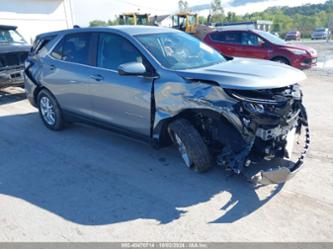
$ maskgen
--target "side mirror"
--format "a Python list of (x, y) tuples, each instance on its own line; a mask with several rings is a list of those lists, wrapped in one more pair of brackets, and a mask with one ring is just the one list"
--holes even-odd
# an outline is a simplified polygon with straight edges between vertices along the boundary
[(130, 75), (134, 76), (143, 75), (146, 73), (146, 69), (144, 65), (140, 62), (132, 62), (128, 63), (122, 64), (118, 67), (118, 71), (119, 75)]

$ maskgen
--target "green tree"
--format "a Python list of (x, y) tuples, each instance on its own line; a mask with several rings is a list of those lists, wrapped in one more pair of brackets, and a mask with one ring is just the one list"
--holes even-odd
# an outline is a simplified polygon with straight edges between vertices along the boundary
[(198, 16), (198, 20), (199, 24), (206, 24), (207, 22), (207, 18), (203, 16)]
[(107, 26), (119, 25), (120, 24), (120, 20), (119, 16), (115, 15), (115, 18), (113, 20), (109, 19), (107, 23), (109, 25)]
[(100, 20), (92, 20), (94, 21), (90, 21), (89, 25), (90, 27), (103, 26), (108, 26), (107, 22)]
[(185, 12), (189, 10), (188, 2), (185, 0), (186, 1), (182, 0), (179, 0), (178, 2), (178, 6), (179, 12)]
[(235, 12), (231, 12), (229, 11), (226, 16), (224, 20), (224, 21), (229, 22), (237, 22), (242, 21), (242, 17), (238, 16), (237, 16)]
[(211, 3), (212, 15), (212, 19), (211, 17), (212, 22), (223, 22), (224, 18), (224, 10), (222, 6), (221, 0), (213, 0)]

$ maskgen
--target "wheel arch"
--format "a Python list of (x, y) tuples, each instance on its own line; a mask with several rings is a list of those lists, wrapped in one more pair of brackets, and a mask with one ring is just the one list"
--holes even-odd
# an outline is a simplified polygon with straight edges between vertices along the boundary
[(273, 61), (277, 59), (282, 59), (284, 60), (289, 64), (287, 65), (291, 65), (291, 62), (286, 56), (282, 55), (277, 55), (273, 57), (272, 56), (271, 61)]
[(183, 118), (191, 122), (192, 124), (196, 122), (197, 116), (198, 114), (202, 114), (206, 117), (212, 118), (219, 119), (226, 123), (236, 130), (239, 131), (233, 122), (231, 122), (229, 118), (222, 114), (216, 111), (209, 109), (186, 109), (173, 116), (160, 120), (153, 130), (153, 143), (155, 147), (160, 148), (165, 147), (171, 144), (173, 142), (172, 141), (169, 134), (168, 129), (169, 124), (176, 119), (181, 118)]
[(57, 102), (58, 106), (59, 104), (57, 100), (50, 90), (44, 86), (40, 85), (38, 85), (34, 91), (33, 95), (34, 101), (38, 107), (39, 103), (38, 102), (38, 98), (37, 100), (39, 94), (42, 90), (46, 90), (47, 91), (54, 97)]

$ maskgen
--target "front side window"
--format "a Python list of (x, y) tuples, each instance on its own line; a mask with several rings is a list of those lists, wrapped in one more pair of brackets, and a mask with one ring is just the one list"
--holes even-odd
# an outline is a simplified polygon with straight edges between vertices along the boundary
[(253, 46), (259, 46), (265, 42), (258, 36), (252, 33), (248, 32), (243, 32), (241, 38), (241, 43), (242, 45)]
[(73, 62), (83, 64), (89, 64), (89, 58), (90, 36), (92, 36), (88, 33), (80, 33), (78, 34), (72, 34), (65, 37), (56, 47), (52, 52), (51, 54), (54, 58), (70, 62)]
[(192, 15), (188, 16), (189, 20), (189, 24), (191, 25), (195, 25), (196, 23), (196, 16), (190, 16)]
[(161, 33), (142, 35), (137, 35), (136, 37), (142, 44), (163, 66), (167, 68), (176, 70), (196, 68), (203, 67), (223, 62), (225, 61), (224, 57), (217, 52), (216, 51), (192, 36), (185, 33), (179, 32), (173, 32), (171, 33)]
[(105, 33), (101, 33), (99, 37), (98, 49), (97, 60), (97, 66), (103, 68), (114, 70), (117, 70), (121, 64), (133, 62), (143, 62), (143, 58), (140, 52), (128, 41), (124, 38), (118, 35)]
[(258, 31), (259, 35), (270, 42), (277, 45), (285, 45), (286, 43), (285, 41), (278, 37), (268, 32), (262, 31)]

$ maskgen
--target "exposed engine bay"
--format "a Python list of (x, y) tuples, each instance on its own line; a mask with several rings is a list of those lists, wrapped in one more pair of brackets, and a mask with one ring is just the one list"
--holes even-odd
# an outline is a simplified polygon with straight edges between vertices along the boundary
[[(184, 114), (190, 119), (202, 136), (210, 151), (217, 165), (238, 174), (242, 174), (245, 169), (252, 167), (264, 160), (269, 161), (279, 158), (288, 160), (288, 167), (282, 166), (271, 168), (267, 171), (262, 171), (257, 174), (252, 176), (250, 180), (259, 185), (271, 184), (284, 182), (290, 178), (293, 174), (303, 163), (304, 156), (309, 146), (310, 138), (306, 112), (302, 102), (302, 93), (299, 84), (295, 84), (285, 87), (269, 89), (247, 90), (223, 89), (224, 94), (231, 98), (223, 101), (219, 101), (220, 110), (214, 111), (201, 109), (192, 113)], [(300, 135), (303, 129), (305, 138), (303, 151), (299, 155), (297, 162), (291, 162), (292, 149), (295, 135)], [(218, 95), (214, 98), (210, 92), (207, 98), (212, 99), (219, 99)], [(210, 90), (214, 89), (220, 91), (221, 88), (212, 87), (205, 88)], [(205, 103), (205, 99), (199, 97), (201, 104)]]
[(235, 110), (242, 122), (243, 126), (242, 133), (237, 132), (223, 117), (209, 118), (200, 113), (197, 120), (200, 129), (210, 147), (216, 161), (217, 165), (222, 166), (238, 174), (245, 168), (263, 160), (270, 160), (274, 158), (290, 158), (292, 153), (288, 148), (288, 135), (301, 132), (302, 125), (306, 124), (306, 115), (304, 107), (302, 105), (302, 94), (298, 84), (287, 87), (267, 90), (225, 90), (227, 94), (240, 101), (236, 106)]
[(27, 57), (30, 50), (30, 47), (20, 34), (16, 30), (17, 26), (12, 26), (0, 25), (0, 87), (4, 87), (14, 85), (23, 85), (24, 78), (23, 76), (24, 66), (24, 62)]

